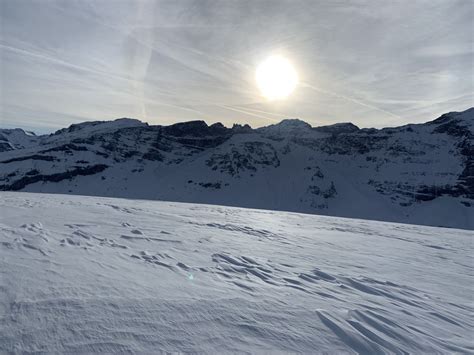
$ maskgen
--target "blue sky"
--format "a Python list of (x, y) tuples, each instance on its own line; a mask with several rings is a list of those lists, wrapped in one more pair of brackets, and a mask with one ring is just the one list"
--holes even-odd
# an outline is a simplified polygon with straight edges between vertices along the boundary
[[(219, 121), (229, 126), (233, 123), (248, 123), (255, 127), (274, 123), (286, 117), (301, 118), (314, 126), (349, 121), (363, 127), (383, 127), (430, 120), (447, 111), (461, 111), (473, 105), (473, 34), (474, 2), (469, 0), (391, 1), (244, 0), (106, 1), (1, 0), (0, 8), (0, 127), (25, 127), (41, 132), (51, 131), (81, 121), (132, 117), (154, 124), (168, 124), (179, 121), (201, 119), (211, 123)], [(271, 54), (285, 55), (294, 65), (302, 82), (287, 100), (270, 102), (261, 97), (255, 84), (254, 75), (256, 66)]]

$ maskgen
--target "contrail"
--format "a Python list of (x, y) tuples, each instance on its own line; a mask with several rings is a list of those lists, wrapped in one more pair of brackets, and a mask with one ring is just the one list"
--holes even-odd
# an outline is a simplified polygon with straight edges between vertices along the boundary
[[(10, 46), (0, 43), (0, 48), (8, 50), (24, 55), (50, 62), (74, 69), (87, 72), (94, 74), (103, 76), (115, 79), (123, 80), (131, 83), (135, 85), (143, 83), (139, 80), (136, 80), (118, 75), (74, 64), (55, 58), (39, 53), (29, 51), (15, 47)], [(152, 103), (156, 105), (173, 107), (176, 108), (196, 113), (205, 116), (203, 112), (182, 106), (166, 103), (159, 102), (147, 99), (130, 93), (126, 93), (126, 94), (139, 99), (145, 101)], [(171, 97), (178, 97), (175, 95), (165, 93), (155, 92), (153, 93), (156, 94)]]
[[(77, 65), (55, 58), (39, 53), (34, 52), (25, 50), (20, 48), (10, 46), (0, 43), (0, 47), (7, 50), (24, 55), (40, 59), (78, 70), (85, 71), (95, 74), (111, 76), (115, 77), (115, 75), (110, 75), (110, 74), (93, 69)], [(121, 78), (123, 77), (118, 77), (119, 79), (132, 81), (131, 79)]]
[(214, 105), (214, 106), (229, 110), (237, 112), (244, 113), (244, 114), (260, 118), (266, 119), (273, 122), (278, 122), (280, 121), (264, 116), (255, 114), (244, 110), (238, 109), (224, 105)]
[[(214, 70), (209, 68), (205, 69), (201, 68), (197, 65), (193, 64), (188, 61), (184, 61), (180, 56), (173, 52), (164, 48), (159, 48), (154, 45), (143, 40), (143, 38), (131, 32), (126, 31), (119, 27), (108, 23), (93, 16), (88, 16), (81, 13), (75, 13), (68, 12), (64, 9), (55, 5), (50, 5), (62, 12), (66, 12), (76, 17), (86, 21), (95, 23), (112, 30), (118, 32), (125, 37), (129, 38), (138, 44), (158, 55), (166, 58), (181, 66), (204, 76), (206, 76), (214, 80), (225, 83), (228, 81), (225, 75), (223, 76)], [(231, 66), (236, 64), (223, 58), (219, 58), (220, 61)], [(192, 51), (191, 49), (181, 46), (174, 42), (172, 46)], [(193, 51), (198, 55), (200, 54), (209, 58), (213, 57), (199, 51)], [(140, 7), (142, 14), (137, 16), (143, 16), (144, 7)], [(159, 40), (163, 43), (162, 39), (158, 38), (156, 39)], [(174, 97), (179, 97), (178, 95), (174, 94)], [(152, 15), (152, 10), (148, 12)], [(144, 4), (141, 1), (140, 4)]]
[(438, 101), (423, 101), (421, 100), (417, 102), (429, 102), (429, 104), (422, 105), (404, 109), (403, 108), (402, 112), (407, 112), (422, 109), (428, 108), (439, 105), (449, 102), (459, 100), (467, 97), (471, 97), (474, 96), (474, 95), (473, 91), (469, 93), (465, 93), (455, 97), (451, 97), (444, 100)]
[(364, 107), (384, 113), (398, 119), (402, 119), (402, 117), (380, 108), (360, 101), (353, 98), (325, 90), (319, 88), (311, 85), (305, 82), (300, 83), (305, 87), (309, 88), (324, 94), (343, 99), (347, 101), (349, 101)]
[[(98, 75), (105, 76), (110, 78), (122, 80), (127, 81), (135, 84), (136, 80), (107, 72), (79, 65), (64, 61), (60, 59), (52, 57), (39, 53), (22, 49), (16, 47), (10, 46), (0, 43), (0, 47), (4, 49), (9, 50), (16, 53), (40, 59), (74, 69), (87, 72)], [(168, 95), (163, 93), (162, 95)]]
[(246, 107), (242, 105), (234, 105), (231, 107), (237, 107), (242, 108), (243, 106), (245, 110), (261, 113), (273, 116), (286, 118), (293, 117), (292, 115), (288, 115), (284, 114), (269, 112), (265, 111), (251, 108)]

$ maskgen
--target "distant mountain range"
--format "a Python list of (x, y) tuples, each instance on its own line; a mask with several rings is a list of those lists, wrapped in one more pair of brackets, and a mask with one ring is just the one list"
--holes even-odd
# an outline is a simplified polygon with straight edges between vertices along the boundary
[(474, 107), (463, 112), (450, 112), (430, 122), (383, 129), (360, 129), (349, 122), (315, 128), (300, 120), (290, 119), (263, 128), (253, 129), (247, 125), (236, 125), (229, 129), (218, 123), (209, 126), (203, 121), (192, 121), (166, 126), (154, 126), (132, 119), (125, 118), (112, 121), (75, 124), (49, 135), (38, 135), (18, 129), (0, 129), (0, 190), (40, 192), (166, 200), (279, 210), (439, 226), (474, 229)]

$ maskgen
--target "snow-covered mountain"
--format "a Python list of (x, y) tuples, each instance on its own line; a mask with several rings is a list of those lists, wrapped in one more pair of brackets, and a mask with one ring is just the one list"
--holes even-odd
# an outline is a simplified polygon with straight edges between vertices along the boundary
[(0, 354), (113, 354), (201, 353), (406, 354), (471, 354), (474, 350), (473, 338), (472, 263), (474, 231), (469, 231), (272, 211), (154, 201), (10, 192), (0, 192)]
[(22, 129), (17, 128), (15, 129), (0, 129), (0, 152), (10, 151), (11, 150), (20, 149), (33, 146), (39, 143), (39, 138), (33, 132), (25, 131)]
[(70, 126), (51, 135), (37, 136), (18, 130), (0, 130), (0, 190), (78, 194), (205, 203), (411, 223), (474, 229), (474, 107), (466, 111), (448, 113), (431, 122), (380, 129), (360, 129), (349, 122), (317, 128), (297, 119), (286, 120), (274, 125), (257, 129), (239, 125), (228, 129), (219, 123), (208, 126), (204, 121), (194, 121), (165, 126), (151, 126), (133, 119), (122, 119), (106, 122), (87, 122)]

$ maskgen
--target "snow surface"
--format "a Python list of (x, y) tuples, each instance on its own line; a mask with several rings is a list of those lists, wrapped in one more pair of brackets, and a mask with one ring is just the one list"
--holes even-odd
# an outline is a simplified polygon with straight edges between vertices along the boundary
[(374, 353), (473, 353), (473, 231), (468, 231), (271, 211), (204, 205), (92, 197), (0, 192), (0, 353), (155, 353), (159, 351), (221, 353), (235, 352)]

